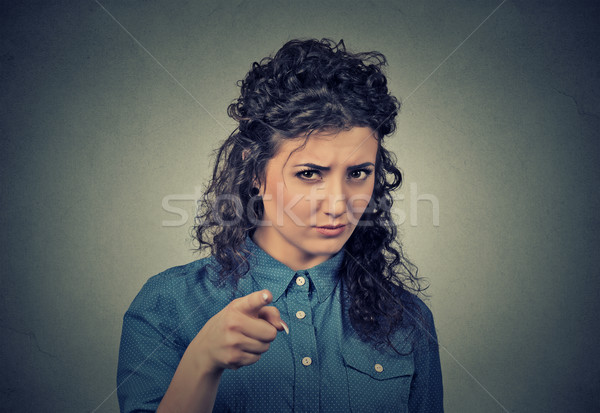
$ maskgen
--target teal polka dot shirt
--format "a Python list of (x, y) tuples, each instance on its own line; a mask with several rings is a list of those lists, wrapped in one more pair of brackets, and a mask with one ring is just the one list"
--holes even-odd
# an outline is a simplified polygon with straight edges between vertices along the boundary
[(273, 305), (279, 309), (282, 318), (289, 326), (289, 335), (279, 333), (267, 352), (254, 364), (235, 370), (225, 370), (222, 376), (214, 408), (214, 412), (411, 412), (432, 413), (443, 412), (441, 370), (436, 335), (431, 313), (419, 299), (411, 295), (411, 300), (419, 306), (429, 328), (409, 336), (409, 329), (399, 329), (393, 342), (403, 355), (389, 350), (375, 350), (371, 345), (360, 340), (351, 325), (342, 305), (343, 286), (337, 275), (344, 256), (343, 250), (317, 266), (301, 271), (292, 270), (266, 253), (248, 237), (246, 242), (250, 255), (250, 271), (240, 281), (234, 296), (230, 288), (217, 287), (213, 281), (217, 279), (217, 261), (211, 257), (169, 269), (148, 279), (124, 315), (117, 373), (117, 390), (121, 412), (147, 412), (156, 410), (188, 345), (208, 320), (222, 309), (233, 299), (263, 289), (269, 289), (273, 295)]

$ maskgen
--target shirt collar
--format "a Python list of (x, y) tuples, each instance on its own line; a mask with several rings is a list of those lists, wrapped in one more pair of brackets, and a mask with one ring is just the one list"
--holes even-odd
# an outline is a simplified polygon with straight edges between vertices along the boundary
[(252, 276), (261, 288), (270, 290), (273, 295), (273, 302), (277, 301), (297, 274), (308, 277), (313, 283), (317, 292), (319, 302), (322, 302), (330, 296), (339, 280), (338, 273), (342, 263), (344, 255), (343, 249), (325, 261), (311, 268), (304, 270), (295, 271), (271, 256), (255, 243), (250, 236), (246, 236), (246, 246), (249, 253), (248, 257), (250, 266), (250, 272)]

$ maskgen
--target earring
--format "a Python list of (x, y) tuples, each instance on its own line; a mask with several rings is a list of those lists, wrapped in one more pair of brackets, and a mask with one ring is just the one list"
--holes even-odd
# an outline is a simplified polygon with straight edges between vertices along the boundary
[(253, 187), (250, 192), (250, 195), (253, 196), (257, 196), (259, 193), (260, 192), (258, 187)]

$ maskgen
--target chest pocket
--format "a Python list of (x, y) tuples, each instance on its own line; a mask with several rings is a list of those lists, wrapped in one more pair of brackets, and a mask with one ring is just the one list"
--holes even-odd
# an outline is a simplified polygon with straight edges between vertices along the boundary
[(346, 367), (350, 407), (353, 412), (407, 412), (407, 406), (414, 369), (413, 355), (398, 355), (379, 352), (367, 346), (367, 344), (359, 347), (353, 346), (342, 349), (342, 353)]

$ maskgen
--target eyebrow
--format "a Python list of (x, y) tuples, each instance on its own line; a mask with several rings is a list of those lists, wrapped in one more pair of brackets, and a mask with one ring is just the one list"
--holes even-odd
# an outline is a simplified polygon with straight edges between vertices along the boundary
[[(294, 167), (298, 167), (303, 166), (322, 171), (329, 171), (332, 169), (329, 167), (321, 166), (316, 164), (310, 163), (303, 163), (305, 164), (300, 164), (294, 165)], [(346, 169), (349, 170), (353, 170), (360, 169), (364, 168), (368, 166), (376, 166), (371, 162), (367, 162), (360, 164), (351, 166)]]

